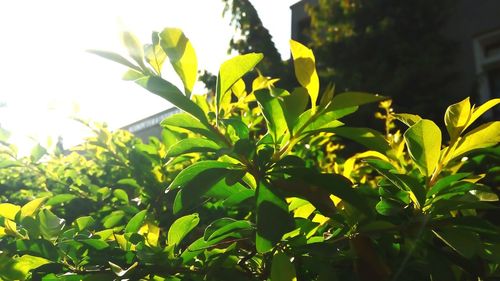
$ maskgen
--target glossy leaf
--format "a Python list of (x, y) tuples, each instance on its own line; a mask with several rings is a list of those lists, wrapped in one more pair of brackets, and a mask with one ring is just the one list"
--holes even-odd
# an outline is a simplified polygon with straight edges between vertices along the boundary
[(94, 225), (95, 221), (91, 216), (83, 216), (85, 217), (80, 217), (75, 220), (75, 222), (77, 226), (79, 231), (82, 231)]
[(256, 248), (259, 253), (262, 253), (270, 251), (286, 232), (292, 230), (293, 222), (288, 211), (288, 207), (284, 199), (272, 190), (269, 183), (260, 181), (258, 187), (256, 197), (256, 215), (257, 223), (256, 244)]
[(159, 33), (157, 32), (153, 32), (152, 35), (152, 44), (147, 45), (144, 47), (145, 57), (146, 60), (149, 64), (154, 69), (157, 74), (161, 76), (161, 72), (163, 65), (164, 62), (167, 57), (166, 53), (164, 52), (159, 43)]
[(245, 220), (236, 220), (229, 218), (222, 218), (213, 222), (205, 229), (204, 238), (205, 241), (214, 240), (233, 232), (239, 232), (252, 229), (252, 226), (250, 222)]
[(422, 119), (420, 116), (412, 114), (402, 113), (398, 113), (400, 114), (394, 114), (394, 117), (409, 127), (413, 126), (415, 124)]
[(294, 266), (289, 257), (284, 253), (279, 251), (272, 257), (271, 272), (271, 281), (297, 281), (296, 271)]
[(500, 104), (500, 98), (496, 98), (494, 99), (488, 100), (488, 101), (473, 110), (470, 118), (465, 128), (469, 127), (470, 125), (480, 117), (487, 111), (497, 105)]
[(452, 184), (460, 180), (461, 180), (470, 175), (470, 173), (456, 173), (458, 174), (453, 174), (445, 177), (437, 181), (428, 191), (426, 196), (429, 198), (436, 194), (437, 194), (449, 187)]
[(175, 221), (170, 227), (168, 231), (168, 237), (167, 241), (168, 245), (176, 245), (180, 244), (186, 235), (190, 232), (197, 226), (200, 221), (199, 215), (195, 213), (181, 217)]
[(166, 28), (159, 34), (160, 38), (160, 46), (167, 55), (173, 67), (183, 82), (187, 96), (189, 97), (196, 81), (198, 68), (196, 54), (190, 41), (180, 29), (176, 28)]
[(138, 231), (142, 225), (147, 215), (147, 210), (142, 210), (133, 216), (127, 224), (124, 231), (126, 233), (134, 233), (138, 232)]
[(161, 122), (161, 126), (169, 128), (169, 127), (180, 128), (191, 131), (198, 134), (202, 135), (212, 140), (217, 140), (218, 136), (212, 132), (209, 128), (210, 125), (201, 122), (192, 116), (186, 113), (178, 113), (170, 116), (166, 118)]
[(189, 153), (197, 152), (201, 153), (206, 152), (214, 152), (222, 148), (218, 144), (208, 139), (204, 138), (186, 138), (188, 139), (183, 139), (178, 142), (172, 146), (170, 148), (167, 153), (166, 157), (174, 157)]
[(201, 161), (193, 164), (180, 172), (172, 182), (167, 189), (176, 189), (178, 188), (182, 189), (194, 179), (200, 176), (203, 172), (211, 170), (215, 170), (214, 173), (221, 173), (221, 170), (237, 167), (234, 164), (212, 160), (204, 160), (206, 161)]
[(216, 109), (218, 114), (220, 107), (220, 103), (226, 93), (232, 86), (235, 83), (247, 73), (253, 69), (262, 59), (263, 55), (259, 53), (249, 53), (251, 54), (239, 55), (228, 60), (223, 63), (220, 67), (218, 79), (217, 83), (216, 96)]
[(261, 108), (263, 114), (266, 120), (268, 130), (272, 137), (275, 143), (279, 143), (280, 139), (284, 136), (286, 131), (288, 127), (286, 121), (285, 114), (281, 105), (278, 98), (271, 96), (270, 90), (260, 90), (255, 92), (255, 96)]
[(294, 89), (294, 90), (291, 94), (283, 96), (281, 101), (281, 106), (284, 112), (284, 117), (285, 115), (287, 126), (288, 124), (289, 131), (293, 131), (293, 126), (301, 114), (306, 110), (309, 99), (309, 96), (306, 89), (301, 87), (299, 87)]
[(459, 139), (456, 149), (452, 153), (451, 159), (456, 158), (476, 149), (492, 146), (500, 142), (500, 121), (494, 121), (482, 125), (473, 130), (469, 132)]
[(126, 204), (130, 203), (129, 202), (129, 198), (127, 192), (122, 189), (114, 189), (113, 191), (113, 195), (122, 202)]
[(408, 129), (404, 134), (405, 141), (410, 155), (413, 160), (423, 175), (429, 176), (432, 174), (437, 165), (440, 158), (441, 144), (441, 132), (438, 126), (430, 120), (422, 119)]
[(290, 39), (290, 46), (294, 65), (295, 73), (297, 80), (302, 87), (306, 88), (309, 94), (311, 101), (311, 105), (314, 111), (319, 93), (319, 80), (317, 72), (316, 73), (315, 59), (314, 55), (310, 49), (298, 42)]
[(30, 255), (23, 255), (23, 256), (3, 262), (0, 266), (0, 278), (3, 278), (5, 280), (26, 280), (30, 271), (35, 269), (43, 265), (50, 263), (50, 261), (44, 258)]
[(458, 103), (453, 104), (447, 108), (444, 121), (451, 140), (456, 140), (460, 135), (467, 125), (471, 116), (471, 107), (470, 102), (468, 96), (467, 98)]

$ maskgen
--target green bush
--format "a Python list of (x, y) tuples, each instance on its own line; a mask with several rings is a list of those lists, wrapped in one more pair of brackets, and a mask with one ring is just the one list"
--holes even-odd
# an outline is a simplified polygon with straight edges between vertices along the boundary
[[(272, 86), (278, 80), (260, 75), (252, 82), (242, 80), (264, 57), (254, 53), (235, 57), (221, 64), (215, 95), (191, 95), (198, 70), (193, 46), (180, 30), (167, 28), (160, 33), (153, 33), (153, 43), (143, 47), (131, 33), (124, 33), (123, 38), (132, 61), (113, 53), (98, 51), (92, 52), (130, 67), (125, 78), (164, 98), (183, 111), (161, 121), (164, 131), (161, 139), (153, 138), (146, 144), (125, 131), (110, 132), (102, 125), (91, 125), (96, 135), (67, 153), (50, 152), (38, 145), (29, 157), (18, 157), (14, 146), (3, 136), (0, 140), (0, 197), (4, 203), (0, 203), (0, 280), (388, 280), (494, 280), (500, 277), (500, 233), (494, 214), (498, 207), (489, 201), (498, 201), (498, 167), (484, 164), (484, 159), (498, 159), (500, 122), (496, 121), (477, 126), (471, 126), (486, 111), (500, 102), (497, 98), (475, 108), (468, 98), (449, 107), (444, 118), (449, 140), (443, 142), (441, 130), (434, 122), (411, 114), (394, 114), (386, 97), (359, 92), (335, 93), (332, 86), (321, 92), (312, 52), (298, 42), (290, 42), (296, 76), (301, 87), (289, 91)], [(375, 117), (385, 120), (386, 132), (381, 133), (371, 129), (347, 127), (339, 119), (355, 112), (362, 104), (379, 102), (381, 110)], [(168, 59), (183, 83), (183, 91), (161, 77), (162, 64)], [(396, 119), (407, 127), (404, 132), (396, 129)], [(361, 144), (365, 150), (349, 149)]]

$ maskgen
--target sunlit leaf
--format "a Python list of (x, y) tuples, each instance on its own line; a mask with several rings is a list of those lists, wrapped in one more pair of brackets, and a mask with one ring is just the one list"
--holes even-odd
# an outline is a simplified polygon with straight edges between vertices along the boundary
[(190, 41), (180, 29), (176, 28), (166, 28), (159, 34), (160, 38), (160, 46), (167, 55), (173, 67), (183, 82), (187, 96), (189, 97), (196, 81), (198, 68), (196, 54)]
[(198, 224), (200, 220), (199, 215), (195, 213), (181, 217), (175, 221), (170, 227), (168, 231), (168, 237), (167, 241), (168, 245), (177, 245), (182, 242), (185, 236), (195, 228)]
[(405, 141), (410, 155), (413, 160), (423, 175), (429, 176), (432, 174), (438, 163), (440, 157), (441, 145), (441, 132), (438, 126), (430, 120), (422, 119), (408, 129), (404, 134)]
[(472, 111), (472, 114), (466, 126), (466, 128), (468, 127), (476, 120), (480, 117), (487, 111), (497, 105), (500, 104), (500, 98), (497, 98), (489, 100), (480, 106), (476, 108)]
[(362, 105), (375, 102), (381, 101), (387, 99), (387, 97), (367, 93), (359, 92), (344, 92), (346, 93), (341, 93), (334, 96), (329, 107), (329, 110), (335, 110), (345, 108)]
[(456, 158), (476, 149), (492, 146), (500, 142), (500, 121), (494, 121), (482, 125), (464, 135), (463, 137), (459, 138), (458, 143), (455, 150), (453, 150), (451, 159)]
[(319, 80), (318, 75), (316, 71), (315, 58), (313, 53), (310, 49), (298, 42), (290, 39), (290, 46), (293, 59), (294, 67), (295, 71), (295, 75), (300, 85), (307, 89), (308, 92), (311, 99), (311, 105), (314, 111), (316, 104), (319, 92)]
[(287, 129), (287, 125), (284, 111), (278, 99), (278, 98), (271, 96), (270, 90), (260, 90), (255, 92), (255, 96), (261, 108), (263, 114), (266, 120), (268, 130), (272, 137), (275, 143), (279, 143), (279, 140), (284, 136)]
[(471, 116), (471, 107), (470, 102), (468, 97), (460, 102), (452, 105), (447, 108), (444, 121), (451, 140), (454, 140), (458, 138), (467, 125)]
[(22, 207), (9, 203), (1, 203), (0, 206), (0, 216), (11, 220), (15, 220), (16, 215), (21, 208)]
[(183, 139), (178, 142), (172, 146), (170, 148), (167, 153), (166, 157), (174, 157), (182, 155), (187, 153), (200, 152), (200, 153), (205, 152), (214, 152), (222, 148), (218, 144), (208, 139), (204, 138), (190, 138), (186, 139)]
[(128, 67), (138, 72), (142, 73), (142, 70), (137, 66), (132, 63), (122, 56), (118, 54), (111, 52), (96, 50), (88, 50), (88, 52), (102, 57), (118, 63)]
[(21, 211), (21, 219), (27, 216), (32, 216), (44, 203), (48, 198), (46, 197), (41, 197), (43, 198), (38, 198), (31, 201), (22, 206)]
[(125, 233), (135, 233), (139, 230), (143, 223), (147, 215), (147, 210), (142, 210), (133, 216), (127, 224), (125, 228)]
[(394, 117), (409, 127), (413, 126), (416, 123), (422, 119), (420, 116), (412, 114), (402, 113), (398, 113), (400, 114), (394, 114)]
[(220, 103), (226, 93), (232, 86), (236, 82), (255, 67), (262, 59), (263, 55), (259, 53), (249, 53), (251, 54), (239, 55), (228, 60), (223, 63), (220, 67), (218, 79), (217, 83), (216, 96), (216, 109), (218, 113), (220, 107)]

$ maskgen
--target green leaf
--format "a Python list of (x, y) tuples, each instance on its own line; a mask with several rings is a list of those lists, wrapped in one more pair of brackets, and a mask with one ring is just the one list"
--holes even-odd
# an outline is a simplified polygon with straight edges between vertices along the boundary
[(133, 216), (127, 224), (125, 228), (125, 233), (137, 233), (141, 226), (142, 226), (143, 222), (147, 215), (147, 210), (142, 210)]
[(467, 98), (458, 103), (456, 103), (448, 107), (445, 114), (444, 121), (451, 140), (456, 140), (460, 135), (463, 131), (467, 125), (471, 116), (471, 107), (470, 102), (468, 96)]
[(317, 72), (316, 73), (315, 58), (313, 53), (310, 49), (298, 42), (290, 39), (290, 46), (294, 64), (295, 74), (297, 80), (302, 87), (306, 88), (308, 92), (311, 99), (311, 104), (313, 111), (315, 111), (317, 99), (319, 94), (319, 80)]
[(1, 203), (0, 206), (0, 216), (14, 221), (17, 213), (20, 211), (21, 207), (10, 203)]
[(256, 248), (259, 253), (264, 253), (270, 251), (286, 232), (291, 231), (293, 227), (293, 221), (288, 211), (288, 206), (284, 199), (272, 190), (268, 182), (261, 181), (258, 185), (256, 199), (257, 208), (256, 213), (257, 226), (256, 241)]
[(296, 271), (294, 266), (289, 257), (285, 253), (278, 251), (273, 257), (271, 267), (271, 281), (297, 281)]
[(383, 135), (379, 132), (375, 130), (368, 128), (359, 128), (341, 127), (330, 129), (330, 131), (340, 136), (354, 141), (363, 145), (369, 149), (379, 152), (384, 154), (388, 152), (391, 148), (389, 144)]
[(384, 161), (376, 159), (368, 159), (364, 161), (374, 168), (383, 176), (387, 179), (395, 186), (404, 191), (410, 192), (410, 199), (416, 204), (417, 208), (421, 208), (425, 203), (426, 194), (424, 186), (411, 176), (397, 173), (393, 167), (388, 163)]
[(181, 217), (175, 221), (170, 227), (168, 231), (168, 235), (167, 241), (168, 245), (177, 245), (181, 243), (185, 236), (195, 228), (198, 224), (200, 220), (199, 215), (196, 213)]
[(239, 206), (243, 202), (254, 197), (255, 195), (255, 191), (250, 189), (245, 189), (233, 194), (224, 200), (223, 204), (226, 208), (231, 207)]
[(83, 216), (85, 217), (80, 217), (75, 220), (75, 222), (77, 226), (79, 231), (82, 231), (92, 226), (95, 222), (93, 218), (89, 216)]
[(220, 103), (223, 99), (223, 97), (226, 93), (232, 86), (235, 83), (247, 73), (253, 69), (262, 59), (263, 55), (259, 53), (249, 53), (251, 54), (239, 55), (228, 60), (223, 63), (220, 67), (218, 79), (217, 83), (216, 96), (216, 113), (218, 114), (220, 107)]
[(38, 214), (38, 219), (40, 223), (40, 229), (41, 233), (45, 239), (51, 239), (57, 237), (57, 236), (62, 230), (65, 224), (65, 220), (58, 217), (49, 210), (47, 209), (42, 209)]
[(207, 160), (203, 161), (197, 162), (182, 170), (171, 183), (167, 189), (169, 190), (174, 189), (183, 188), (197, 177), (198, 177), (207, 171), (214, 170), (215, 173), (221, 173), (221, 170), (225, 170), (231, 168), (237, 168), (234, 164), (212, 160)]
[(44, 258), (28, 255), (24, 255), (20, 257), (15, 259), (10, 259), (6, 261), (0, 257), (1, 264), (0, 265), (0, 278), (4, 278), (6, 280), (26, 280), (30, 271), (39, 267), (46, 264), (50, 263), (50, 261)]
[(65, 203), (74, 199), (78, 197), (77, 196), (73, 194), (58, 194), (54, 196), (49, 198), (45, 205), (50, 206), (57, 205), (63, 203)]
[(198, 68), (196, 54), (190, 41), (180, 29), (176, 28), (165, 28), (160, 34), (160, 46), (167, 55), (173, 67), (183, 82), (187, 96), (189, 97), (196, 81)]
[(436, 168), (440, 157), (441, 145), (441, 132), (438, 126), (430, 120), (422, 119), (412, 126), (404, 133), (404, 137), (410, 156), (424, 176), (430, 176)]
[(166, 157), (174, 157), (182, 155), (187, 153), (200, 152), (198, 153), (207, 152), (215, 152), (222, 148), (216, 143), (208, 139), (204, 138), (186, 138), (188, 139), (183, 139), (178, 142), (172, 146), (170, 148), (167, 153)]
[(108, 262), (109, 265), (114, 274), (119, 277), (122, 277), (126, 275), (130, 272), (135, 268), (137, 267), (139, 263), (138, 262), (134, 262), (129, 268), (125, 269), (123, 269), (119, 266), (111, 262)]
[(301, 114), (306, 110), (309, 98), (308, 94), (307, 89), (300, 87), (294, 89), (294, 91), (290, 94), (282, 96), (282, 100), (280, 100), (282, 109), (283, 109), (287, 124), (290, 132), (293, 130), (293, 126)]
[(127, 49), (130, 56), (131, 58), (135, 60), (144, 71), (146, 71), (146, 67), (145, 67), (143, 62), (144, 60), (144, 53), (142, 45), (139, 40), (133, 33), (126, 31), (121, 33), (121, 38), (123, 43)]
[(483, 148), (495, 145), (500, 141), (500, 121), (494, 121), (482, 125), (464, 135), (463, 137), (459, 138), (456, 148), (452, 153), (451, 159), (456, 158), (476, 149)]
[[(203, 202), (203, 198), (208, 197), (223, 200), (240, 191), (245, 189), (239, 182), (230, 182), (229, 179), (233, 171), (225, 169), (209, 169), (203, 171), (192, 180), (184, 186), (182, 188), (177, 194), (174, 201), (173, 208), (174, 214), (192, 207)], [(242, 171), (236, 171), (239, 173)]]
[(463, 179), (470, 175), (470, 173), (456, 173), (458, 174), (453, 174), (445, 177), (437, 181), (428, 191), (426, 197), (429, 198), (436, 194), (440, 193), (442, 191), (446, 188), (451, 186), (454, 183)]
[(402, 113), (398, 113), (400, 114), (394, 114), (394, 117), (409, 127), (413, 126), (416, 123), (422, 119), (420, 116), (412, 114)]
[(394, 201), (382, 199), (382, 200), (377, 203), (375, 207), (377, 212), (382, 215), (386, 216), (390, 216), (395, 215), (401, 212), (402, 208), (402, 206)]
[(383, 96), (366, 93), (360, 92), (344, 92), (346, 93), (341, 93), (334, 96), (331, 102), (331, 105), (327, 108), (330, 110), (335, 110), (345, 108), (362, 105), (370, 103), (377, 102), (387, 99), (387, 97)]
[(229, 134), (231, 139), (235, 142), (238, 140), (243, 139), (248, 139), (249, 137), (249, 130), (248, 126), (240, 119), (235, 117), (233, 118), (225, 119), (221, 120), (224, 125), (226, 126), (227, 130), (227, 134)]
[(134, 70), (142, 73), (142, 70), (137, 66), (132, 63), (122, 56), (118, 54), (111, 52), (96, 50), (88, 50), (88, 52), (99, 56), (118, 63), (128, 67)]
[(205, 241), (215, 240), (230, 233), (244, 231), (252, 229), (252, 225), (249, 221), (243, 220), (236, 220), (229, 218), (222, 218), (213, 222), (205, 229), (204, 236)]
[(208, 121), (202, 109), (187, 97), (175, 86), (169, 82), (159, 77), (151, 76), (144, 76), (144, 78), (139, 79), (135, 81), (135, 82), (149, 91), (165, 99), (177, 107), (186, 112), (190, 114), (199, 120), (202, 124), (208, 125)]
[(472, 114), (467, 124), (464, 129), (468, 127), (476, 120), (481, 116), (487, 111), (493, 107), (499, 104), (500, 104), (500, 98), (496, 98), (488, 101), (482, 105), (477, 108), (473, 110)]
[[(273, 136), (274, 143), (279, 143), (281, 138), (284, 136), (288, 128), (284, 112), (280, 102), (279, 102), (278, 98), (271, 96), (270, 90), (259, 90), (255, 92), (255, 96), (258, 102), (266, 121), (269, 133)], [(284, 90), (276, 89), (275, 91), (286, 91)]]
[(101, 250), (106, 248), (110, 245), (106, 242), (102, 240), (98, 239), (83, 239), (79, 241), (97, 250)]
[(38, 144), (31, 150), (31, 154), (30, 157), (31, 161), (35, 163), (39, 161), (43, 156), (47, 154), (47, 150), (39, 144)]
[(127, 204), (129, 203), (129, 198), (127, 192), (122, 189), (114, 189), (113, 192), (114, 197), (118, 199), (124, 203)]
[(191, 131), (198, 134), (202, 135), (212, 140), (217, 140), (218, 136), (213, 133), (209, 128), (209, 125), (203, 123), (196, 119), (192, 116), (186, 113), (178, 113), (170, 116), (164, 119), (160, 124), (164, 127), (169, 128), (169, 127), (180, 128)]
[(103, 219), (103, 226), (106, 228), (110, 228), (115, 226), (119, 223), (121, 222), (121, 221), (124, 217), (124, 212), (120, 210), (121, 211), (115, 211), (110, 214), (104, 218)]
[(481, 243), (479, 237), (476, 233), (458, 228), (446, 227), (448, 228), (443, 228), (438, 231), (432, 231), (435, 235), (450, 247), (458, 253), (466, 258), (472, 258), (476, 254), (480, 247)]
[(309, 116), (313, 112), (310, 110), (306, 111), (300, 116), (298, 121), (294, 126), (294, 132), (297, 132), (302, 127), (301, 135), (304, 136), (310, 134), (321, 132), (329, 132), (333, 129), (344, 125), (342, 122), (338, 121), (338, 119), (354, 112), (359, 108), (356, 107), (347, 108), (336, 110), (323, 112), (318, 116)]
[(161, 72), (163, 65), (164, 62), (167, 57), (166, 53), (163, 50), (159, 43), (159, 33), (157, 32), (153, 32), (152, 35), (152, 40), (153, 44), (146, 45), (144, 48), (145, 56), (146, 61), (147, 61), (156, 72), (159, 76), (161, 76)]
[(21, 209), (21, 219), (27, 216), (32, 216), (44, 203), (48, 198), (49, 197), (41, 197), (43, 198), (38, 198), (31, 201), (25, 204)]

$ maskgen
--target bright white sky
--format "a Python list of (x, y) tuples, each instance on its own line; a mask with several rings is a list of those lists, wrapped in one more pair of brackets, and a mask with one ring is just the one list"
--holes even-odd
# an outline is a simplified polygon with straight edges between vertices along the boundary
[[(229, 19), (221, 17), (223, 5), (220, 0), (61, 0), (18, 0), (13, 1), (0, 1), (0, 103), (6, 103), (6, 107), (0, 107), (0, 126), (14, 133), (10, 140), (25, 151), (37, 141), (46, 144), (49, 137), (56, 141), (58, 136), (62, 136), (66, 147), (78, 143), (88, 132), (85, 127), (69, 118), (76, 113), (79, 117), (96, 121), (104, 121), (112, 128), (118, 128), (168, 108), (169, 103), (132, 83), (121, 80), (125, 67), (85, 52), (88, 48), (126, 53), (118, 35), (122, 28), (132, 31), (145, 43), (149, 43), (152, 30), (160, 31), (165, 27), (180, 27), (192, 41), (197, 53), (200, 68), (216, 73), (221, 62), (228, 58), (227, 53), (228, 43), (234, 30), (229, 25)], [(270, 31), (276, 45), (284, 58), (289, 57), (288, 42), (290, 35), (290, 6), (298, 0), (252, 0), (264, 24)]]

